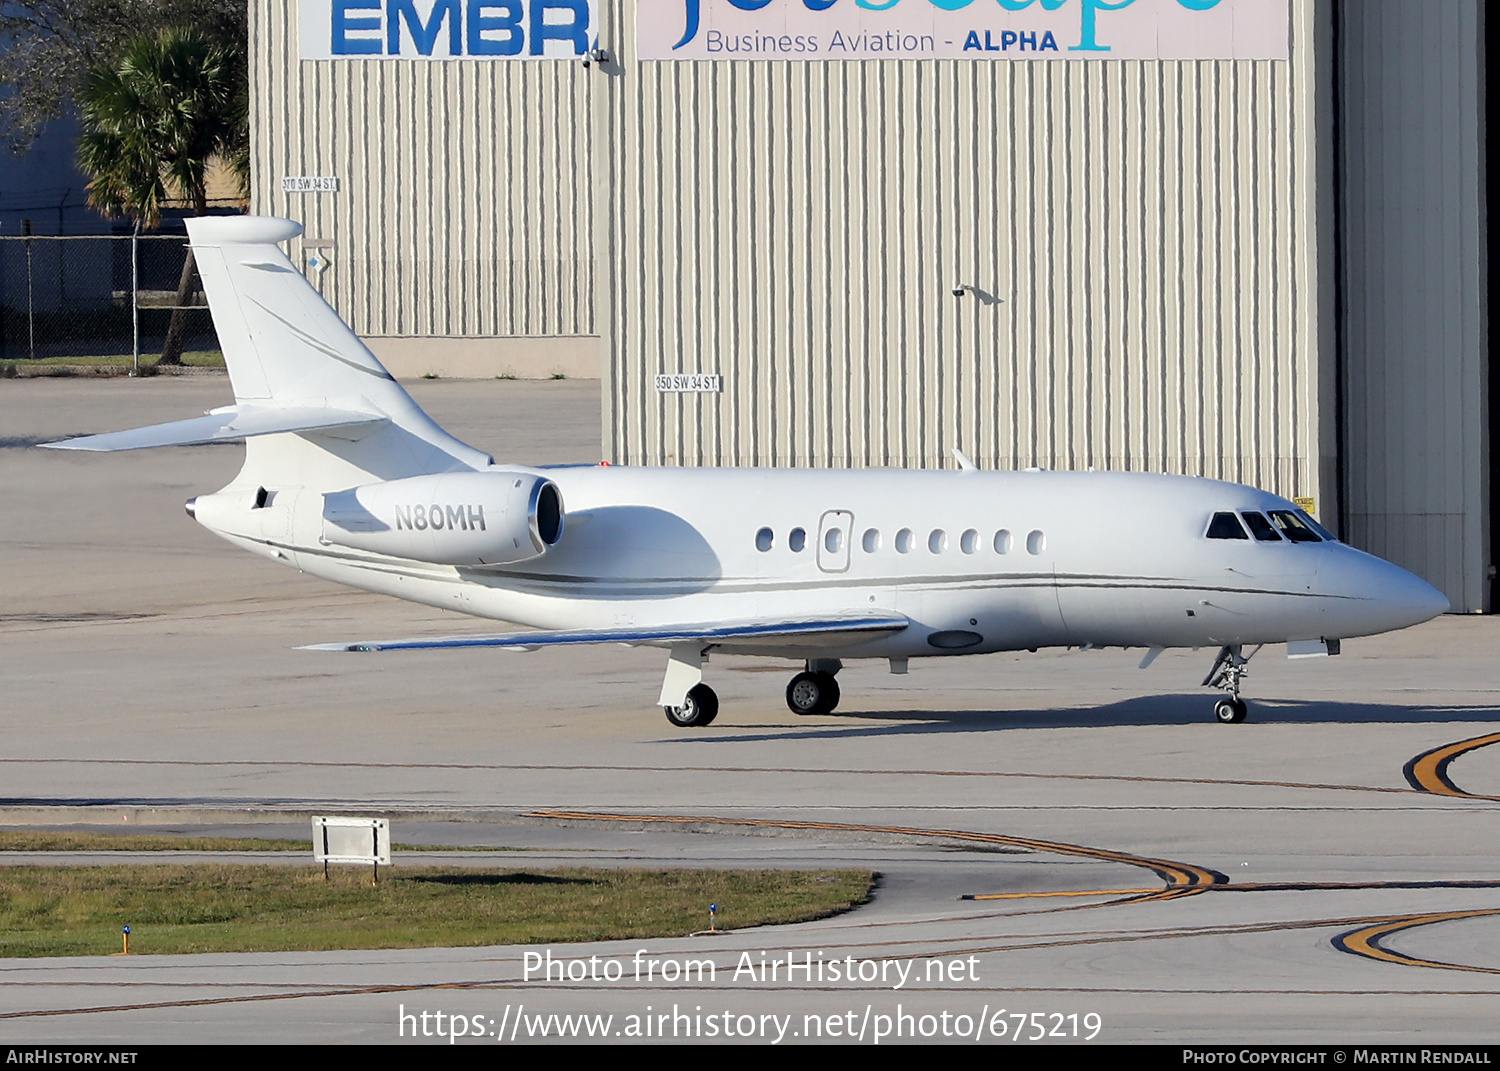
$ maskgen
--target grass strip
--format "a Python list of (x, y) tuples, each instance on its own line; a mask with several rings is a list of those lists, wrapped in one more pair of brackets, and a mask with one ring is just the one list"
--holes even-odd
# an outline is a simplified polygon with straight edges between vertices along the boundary
[(382, 872), (380, 886), (372, 886), (367, 868), (336, 868), (328, 882), (317, 867), (202, 864), (63, 867), (0, 867), (0, 957), (98, 955), (120, 952), (122, 926), (130, 925), (132, 954), (373, 949), (584, 941), (681, 936), (707, 927), (709, 903), (717, 903), (720, 929), (808, 921), (848, 910), (867, 901), (875, 876), (863, 870), (788, 871), (776, 870), (717, 871), (574, 868), (556, 870), (424, 868), (395, 867)]
[[(21, 368), (69, 366), (84, 367), (105, 367), (130, 369), (133, 363), (131, 354), (63, 356), (39, 358), (13, 358), (5, 362)], [(222, 351), (187, 351), (182, 354), (181, 364), (191, 367), (225, 367)], [(140, 363), (143, 368), (154, 368), (160, 358), (160, 354), (142, 354)]]

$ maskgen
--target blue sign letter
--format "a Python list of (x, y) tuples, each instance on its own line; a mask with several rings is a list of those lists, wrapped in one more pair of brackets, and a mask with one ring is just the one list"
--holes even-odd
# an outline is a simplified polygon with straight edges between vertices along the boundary
[(423, 24), (415, 8), (415, 0), (389, 0), (387, 11), (387, 55), (400, 55), (401, 22), (403, 17), (419, 55), (431, 56), (444, 19), (448, 19), (449, 41), (449, 56), (462, 56), (461, 16), (458, 0), (436, 0), (427, 23)]
[[(549, 40), (572, 41), (575, 56), (581, 56), (588, 51), (589, 12), (586, 0), (531, 0), (530, 53), (535, 56), (544, 55), (545, 42)], [(570, 21), (557, 24), (547, 24), (544, 17), (549, 10), (565, 11), (572, 16)]]
[(672, 48), (676, 50), (692, 40), (697, 34), (699, 26), (699, 0), (685, 0), (686, 10), (686, 25), (684, 35)]
[[(469, 55), (489, 55), (512, 56), (520, 54), (524, 45), (523, 12), (522, 0), (468, 0), (467, 23), (467, 46)], [(484, 32), (497, 30), (506, 34), (503, 40), (483, 36)], [(486, 9), (506, 12), (504, 17), (485, 16)]]
[(331, 26), (331, 52), (336, 55), (380, 54), (380, 42), (378, 38), (363, 37), (350, 39), (346, 36), (349, 31), (380, 31), (380, 17), (349, 18), (348, 12), (352, 10), (374, 9), (378, 11), (380, 7), (379, 0), (333, 0)]
[(1110, 51), (1109, 45), (1098, 45), (1096, 38), (1096, 19), (1098, 10), (1112, 11), (1121, 9), (1130, 5), (1135, 0), (1119, 0), (1113, 4), (1103, 0), (1081, 0), (1082, 7), (1080, 43), (1070, 47), (1069, 51)]

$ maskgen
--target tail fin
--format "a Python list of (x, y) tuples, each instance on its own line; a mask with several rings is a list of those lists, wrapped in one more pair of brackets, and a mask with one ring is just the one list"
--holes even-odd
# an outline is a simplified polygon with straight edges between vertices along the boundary
[(269, 482), (331, 488), (350, 486), (365, 478), (388, 479), (488, 467), (493, 459), (450, 436), (424, 413), (277, 246), (303, 232), (300, 224), (275, 217), (191, 217), (186, 223), (237, 403), (190, 420), (44, 445), (62, 449), (110, 451), (244, 439), (247, 444), (246, 466), (236, 482)]
[(382, 366), (297, 270), (277, 244), (299, 236), (304, 228), (288, 219), (231, 216), (194, 218), (186, 221), (195, 259), (207, 295), (237, 402), (298, 408), (326, 405), (332, 397), (365, 397), (377, 402), (382, 395), (405, 396)]
[[(188, 232), (236, 398), (241, 407), (372, 411), (426, 446), (414, 467), (424, 472), (456, 467), (483, 468), (492, 460), (444, 432), (416, 404), (279, 248), (279, 244), (303, 233), (300, 223), (271, 217), (224, 216), (187, 219)], [(360, 467), (386, 478), (415, 474), (397, 458), (351, 457)], [(432, 447), (451, 458), (447, 466), (430, 456)]]

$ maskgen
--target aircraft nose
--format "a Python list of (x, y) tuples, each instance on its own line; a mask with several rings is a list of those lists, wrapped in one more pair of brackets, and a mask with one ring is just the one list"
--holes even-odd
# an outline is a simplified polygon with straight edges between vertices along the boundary
[(1402, 628), (1428, 621), (1449, 610), (1448, 596), (1420, 577), (1388, 561), (1381, 561), (1386, 566), (1380, 581), (1380, 601), (1403, 619), (1403, 623), (1394, 627)]
[(1450, 599), (1433, 585), (1407, 571), (1391, 565), (1391, 568), (1402, 575), (1397, 600), (1404, 611), (1412, 615), (1412, 624), (1424, 622), (1448, 612), (1451, 608)]
[(1343, 595), (1357, 601), (1360, 630), (1366, 634), (1396, 630), (1423, 623), (1449, 611), (1449, 599), (1431, 584), (1403, 568), (1365, 553), (1350, 550), (1350, 556), (1339, 570)]

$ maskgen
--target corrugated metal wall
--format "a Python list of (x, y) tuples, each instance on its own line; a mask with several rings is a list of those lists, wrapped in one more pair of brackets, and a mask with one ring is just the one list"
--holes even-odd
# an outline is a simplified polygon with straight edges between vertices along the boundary
[[(327, 297), (361, 334), (431, 336), (589, 335), (595, 329), (589, 72), (573, 62), (416, 62), (383, 59), (299, 60), (296, 0), (251, 0), (252, 211), (301, 219), (309, 239), (333, 240), (332, 267), (319, 279)], [(337, 176), (342, 184), (338, 193), (282, 193), (281, 178), (288, 175)]]
[[(1292, 61), (1105, 61), (635, 62), (629, 54), (636, 0), (607, 0), (602, 38), (624, 53), (596, 113), (607, 180), (600, 212), (601, 316), (607, 356), (606, 449), (625, 463), (944, 466), (956, 446), (987, 467), (1078, 467), (1201, 473), (1317, 498), (1320, 514), (1332, 513), (1332, 423), (1320, 408), (1333, 386), (1322, 356), (1331, 290), (1319, 258), (1318, 112), (1313, 35), (1320, 25), (1313, 0), (1293, 0)], [(657, 395), (652, 376), (674, 371), (724, 374), (723, 395)]]
[(1338, 5), (1342, 195), (1340, 222), (1344, 306), (1342, 351), (1345, 371), (1348, 536), (1351, 542), (1416, 572), (1448, 594), (1456, 611), (1486, 609), (1488, 548), (1488, 442), (1486, 266), (1480, 11), (1477, 0), (1413, 3), (1409, 0), (1359, 0)]

